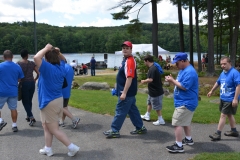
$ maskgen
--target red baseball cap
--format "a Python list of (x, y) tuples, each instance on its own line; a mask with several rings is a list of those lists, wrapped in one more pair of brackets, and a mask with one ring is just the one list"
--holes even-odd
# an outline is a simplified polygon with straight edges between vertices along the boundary
[(124, 44), (125, 45), (132, 48), (132, 43), (129, 41), (125, 41), (121, 46), (121, 48)]

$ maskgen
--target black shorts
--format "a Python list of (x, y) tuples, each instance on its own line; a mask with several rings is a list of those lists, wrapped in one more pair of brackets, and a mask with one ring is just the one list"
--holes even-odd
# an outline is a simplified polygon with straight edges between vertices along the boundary
[(65, 99), (63, 101), (63, 107), (67, 107), (68, 106), (69, 98)]
[(221, 113), (228, 115), (235, 115), (237, 111), (238, 106), (234, 107), (232, 107), (232, 102), (228, 102), (224, 101), (221, 100), (220, 102), (219, 109)]

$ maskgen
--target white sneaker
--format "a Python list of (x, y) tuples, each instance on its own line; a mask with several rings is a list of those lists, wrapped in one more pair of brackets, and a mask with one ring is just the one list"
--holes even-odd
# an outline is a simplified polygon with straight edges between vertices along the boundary
[(75, 145), (74, 145), (73, 149), (68, 151), (68, 156), (72, 157), (76, 155), (76, 154), (80, 149), (80, 147), (79, 147)]
[(39, 152), (40, 154), (49, 156), (49, 157), (53, 155), (52, 149), (51, 149), (48, 151), (46, 151), (45, 146), (44, 148), (39, 150)]
[(157, 122), (153, 122), (153, 125), (164, 125), (165, 123), (166, 122), (162, 119), (160, 120), (155, 121)]
[(150, 116), (149, 116), (145, 114), (146, 115), (141, 115), (141, 117), (143, 120), (150, 121)]

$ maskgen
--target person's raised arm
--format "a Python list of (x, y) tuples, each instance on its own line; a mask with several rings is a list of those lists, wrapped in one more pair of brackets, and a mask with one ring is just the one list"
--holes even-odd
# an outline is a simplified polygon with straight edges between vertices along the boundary
[(52, 46), (51, 44), (47, 44), (44, 48), (39, 51), (38, 52), (34, 57), (34, 61), (37, 67), (39, 68), (40, 67), (42, 63), (42, 59), (47, 52), (51, 50)]

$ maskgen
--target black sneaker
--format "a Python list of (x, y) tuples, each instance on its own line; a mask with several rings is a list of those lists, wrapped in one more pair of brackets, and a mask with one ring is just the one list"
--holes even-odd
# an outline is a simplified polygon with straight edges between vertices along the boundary
[(166, 149), (170, 152), (175, 152), (173, 153), (180, 152), (178, 153), (184, 152), (184, 150), (183, 146), (181, 147), (178, 146), (177, 143), (175, 143), (171, 146), (167, 146)]
[(137, 130), (137, 129), (133, 131), (130, 132), (130, 134), (143, 134), (147, 133), (147, 130), (144, 125), (141, 129)]
[(226, 136), (238, 137), (239, 135), (238, 131), (228, 131), (223, 134)]
[(189, 140), (185, 137), (182, 141), (182, 145), (193, 145), (194, 143), (191, 137), (191, 140)]
[(5, 120), (2, 120), (1, 124), (0, 122), (0, 130), (1, 132), (2, 128), (6, 126), (7, 124), (8, 123), (3, 121)]
[(214, 133), (213, 135), (209, 135), (210, 138), (214, 141), (221, 140), (221, 135), (217, 134), (219, 133)]
[(12, 127), (12, 131), (14, 132), (18, 132), (18, 130), (17, 125), (16, 127)]
[(25, 118), (27, 122), (30, 122), (30, 118), (28, 117)]
[(120, 138), (120, 136), (119, 132), (114, 132), (111, 130), (109, 130), (102, 133), (107, 136), (105, 137), (107, 138)]
[(36, 121), (34, 118), (32, 119), (30, 119), (30, 121), (29, 125), (32, 126), (33, 126)]

